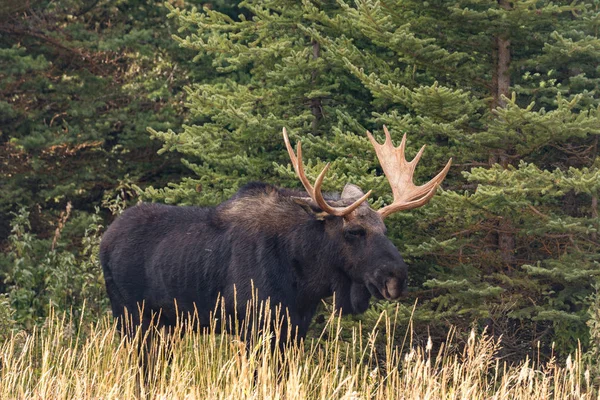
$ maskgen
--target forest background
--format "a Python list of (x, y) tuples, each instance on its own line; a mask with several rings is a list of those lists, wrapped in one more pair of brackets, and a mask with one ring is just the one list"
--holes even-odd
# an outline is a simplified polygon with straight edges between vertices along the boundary
[[(85, 302), (89, 318), (98, 318), (109, 310), (96, 250), (103, 230), (123, 208), (140, 200), (173, 204), (214, 205), (228, 198), (244, 183), (257, 180), (298, 188), (280, 133), (285, 125), (294, 141), (303, 139), (308, 175), (314, 177), (327, 161), (333, 164), (324, 189), (336, 191), (349, 181), (374, 192), (373, 207), (391, 202), (391, 192), (364, 133), (367, 129), (381, 137), (382, 125), (388, 125), (396, 144), (407, 132), (409, 157), (424, 144), (429, 145), (416, 173), (417, 182), (427, 181), (453, 156), (454, 164), (441, 190), (426, 207), (392, 216), (386, 222), (392, 239), (410, 265), (410, 295), (399, 304), (399, 327), (411, 322), (418, 339), (442, 341), (452, 325), (461, 337), (473, 327), (502, 338), (504, 356), (521, 358), (535, 350), (544, 357), (564, 356), (581, 345), (592, 360), (600, 357), (599, 226), (600, 160), (598, 156), (600, 59), (600, 1), (406, 0), (363, 1), (185, 1), (101, 0), (25, 1), (7, 0), (0, 7), (0, 333), (42, 325), (51, 308), (79, 313)], [(359, 318), (367, 325), (384, 309), (395, 309), (398, 305), (374, 301), (370, 310)]]

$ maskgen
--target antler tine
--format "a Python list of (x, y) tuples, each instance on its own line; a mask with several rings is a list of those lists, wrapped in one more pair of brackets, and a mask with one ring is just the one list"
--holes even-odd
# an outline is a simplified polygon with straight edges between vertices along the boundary
[(335, 211), (333, 207), (329, 206), (323, 197), (321, 189), (322, 183), (327, 172), (330, 166), (330, 163), (327, 163), (317, 178), (315, 182), (315, 195), (311, 197), (324, 211), (330, 214), (335, 215)]
[[(383, 125), (385, 136), (386, 136), (385, 143), (392, 142), (391, 136), (387, 128), (387, 126)], [(404, 135), (403, 139), (400, 146), (403, 150), (405, 143), (405, 139), (406, 135)]]
[(350, 205), (346, 207), (333, 207), (329, 205), (323, 197), (321, 187), (325, 176), (329, 168), (330, 164), (328, 162), (317, 178), (315, 184), (314, 189), (306, 176), (303, 168), (302, 157), (301, 142), (298, 140), (297, 151), (297, 157), (290, 143), (286, 128), (283, 128), (284, 141), (293, 166), (297, 175), (308, 193), (311, 199), (317, 203), (322, 210), (331, 215), (343, 217), (353, 211), (369, 197), (372, 191), (367, 192), (367, 193)]
[(452, 162), (451, 158), (442, 171), (431, 180), (425, 184), (417, 187), (412, 181), (413, 176), (416, 166), (424, 152), (425, 146), (422, 147), (412, 161), (408, 162), (405, 157), (406, 137), (404, 133), (401, 143), (397, 148), (393, 146), (390, 133), (385, 125), (384, 130), (386, 137), (384, 144), (379, 144), (368, 130), (367, 135), (374, 148), (383, 170), (389, 182), (393, 192), (394, 202), (390, 205), (378, 210), (379, 214), (384, 218), (393, 213), (402, 210), (410, 209), (419, 207), (427, 203), (435, 193), (437, 188), (444, 179), (448, 172)]
[(333, 207), (329, 206), (325, 200), (322, 195), (321, 186), (327, 171), (329, 169), (330, 163), (327, 163), (325, 167), (319, 175), (315, 183), (315, 197), (312, 197), (322, 209), (328, 213), (332, 215), (339, 216), (343, 216), (348, 214), (355, 210), (362, 203), (372, 194), (372, 190), (369, 191), (355, 202), (348, 206), (343, 208), (337, 207)]
[(307, 192), (312, 199), (314, 196), (314, 189), (306, 176), (303, 168), (302, 157), (302, 152), (301, 143), (302, 142), (298, 141), (297, 146), (297, 158), (289, 139), (286, 128), (284, 126), (283, 133), (284, 141), (294, 169), (301, 182), (307, 191)]
[(415, 156), (411, 162), (409, 164), (411, 165), (413, 173), (416, 168), (416, 166), (418, 163), (426, 147), (426, 145), (423, 145), (419, 151)]

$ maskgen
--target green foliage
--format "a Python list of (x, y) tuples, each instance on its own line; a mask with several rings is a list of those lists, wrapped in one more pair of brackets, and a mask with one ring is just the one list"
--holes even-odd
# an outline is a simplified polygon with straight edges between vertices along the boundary
[(439, 195), (426, 207), (388, 218), (389, 234), (411, 265), (412, 295), (400, 314), (408, 319), (414, 298), (419, 298), (413, 322), (443, 340), (448, 325), (457, 325), (467, 332), (474, 319), (493, 334), (502, 335), (506, 353), (521, 354), (541, 340), (544, 352), (573, 350), (578, 340), (587, 341), (591, 284), (600, 275), (597, 200), (600, 188), (598, 149), (599, 122), (597, 90), (598, 16), (596, 1), (543, 3), (537, 2), (429, 1), (281, 2), (258, 0), (241, 2), (244, 13), (237, 19), (210, 9), (186, 11), (170, 6), (170, 14), (180, 25), (177, 41), (196, 55), (194, 59), (209, 62), (215, 79), (186, 87), (188, 106), (197, 123), (185, 124), (179, 131), (151, 129), (151, 134), (164, 142), (162, 152), (179, 152), (193, 174), (162, 189), (147, 189), (145, 198), (178, 204), (218, 204), (249, 180), (259, 180), (298, 187), (280, 136), (285, 125), (293, 141), (303, 140), (308, 176), (314, 178), (326, 161), (333, 162), (324, 188), (337, 191), (348, 181), (373, 190), (375, 208), (391, 201), (391, 192), (363, 132), (368, 128), (379, 136), (383, 123), (389, 127), (395, 144), (407, 132), (409, 157), (423, 144), (431, 145), (416, 172), (416, 182), (427, 180), (452, 156), (455, 163)]
[(14, 315), (15, 311), (12, 306), (8, 294), (4, 293), (0, 293), (0, 331), (7, 334), (0, 336), (0, 346), (8, 336), (7, 333), (12, 331), (15, 327), (16, 323), (14, 319)]
[[(108, 305), (105, 293), (98, 255), (98, 247), (103, 227), (98, 216), (81, 214), (70, 217), (70, 209), (66, 210), (58, 224), (54, 237), (46, 239), (42, 239), (32, 234), (29, 220), (30, 213), (22, 208), (14, 217), (11, 223), (12, 232), (9, 238), (9, 247), (0, 259), (0, 270), (5, 271), (1, 277), (6, 293), (2, 304), (8, 306), (10, 311), (5, 311), (0, 318), (0, 324), (7, 326), (11, 320), (20, 327), (30, 328), (36, 324), (43, 322), (50, 309), (72, 312), (75, 317), (85, 308), (92, 310), (98, 315), (104, 312)], [(71, 242), (83, 227), (84, 231), (79, 243), (74, 246)], [(61, 239), (64, 233), (68, 240)]]
[(150, 182), (166, 183), (168, 175), (180, 171), (179, 162), (155, 154), (159, 146), (147, 136), (146, 126), (164, 129), (180, 125), (185, 112), (182, 106), (182, 86), (195, 74), (189, 59), (170, 37), (172, 28), (165, 16), (167, 10), (161, 3), (135, 0), (95, 1), (72, 0), (57, 2), (43, 0), (33, 2), (20, 13), (0, 17), (0, 163), (0, 180), (0, 241), (6, 240), (9, 230), (8, 224), (10, 212), (16, 212), (21, 205), (31, 209), (41, 205), (42, 214), (32, 213), (32, 228), (35, 233), (44, 233), (70, 200), (75, 209), (94, 213), (94, 207), (100, 204), (104, 191), (114, 189), (114, 184), (128, 175), (140, 185)]
[[(160, 143), (152, 141), (145, 131), (148, 126), (163, 129), (180, 126), (186, 113), (183, 104), (183, 84), (211, 77), (200, 62), (193, 62), (189, 53), (179, 47), (171, 37), (174, 30), (162, 1), (122, 0), (83, 0), (15, 2), (11, 0), (0, 5), (0, 243), (3, 253), (0, 257), (0, 294), (7, 293), (12, 308), (0, 311), (0, 321), (15, 321), (21, 326), (31, 326), (42, 319), (51, 303), (60, 313), (72, 307), (80, 308), (85, 300), (89, 306), (101, 311), (107, 301), (97, 263), (97, 244), (100, 236), (99, 227), (136, 197), (134, 187), (154, 183), (162, 186), (183, 169), (173, 158), (156, 155)], [(236, 8), (231, 1), (221, 0), (214, 7), (230, 12)], [(72, 209), (63, 226), (59, 228), (67, 205)], [(101, 214), (95, 209), (103, 206)]]
[[(595, 364), (600, 357), (600, 298), (598, 285), (596, 285), (596, 290), (591, 298), (592, 302), (589, 311), (589, 319), (587, 323), (590, 331), (590, 348), (586, 355), (586, 358)], [(596, 377), (600, 372), (600, 367), (596, 364), (595, 367)]]

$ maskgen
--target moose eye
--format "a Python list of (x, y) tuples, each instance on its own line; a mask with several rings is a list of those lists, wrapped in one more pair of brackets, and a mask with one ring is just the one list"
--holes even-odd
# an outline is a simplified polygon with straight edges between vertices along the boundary
[(366, 235), (366, 231), (364, 228), (360, 227), (355, 227), (345, 230), (345, 234), (346, 238), (350, 239), (354, 239), (358, 238), (363, 237)]

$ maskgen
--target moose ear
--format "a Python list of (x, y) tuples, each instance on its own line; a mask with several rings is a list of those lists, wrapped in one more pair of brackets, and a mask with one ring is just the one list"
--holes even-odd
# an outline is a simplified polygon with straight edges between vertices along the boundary
[(341, 199), (343, 200), (350, 199), (354, 199), (362, 197), (364, 194), (361, 188), (353, 184), (347, 183), (349, 184), (346, 184), (341, 194)]
[(301, 207), (309, 214), (314, 216), (318, 220), (324, 220), (329, 214), (323, 211), (313, 200), (309, 198), (297, 197), (292, 197), (292, 200)]

